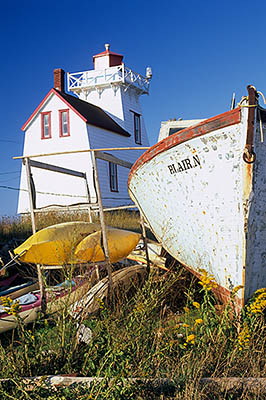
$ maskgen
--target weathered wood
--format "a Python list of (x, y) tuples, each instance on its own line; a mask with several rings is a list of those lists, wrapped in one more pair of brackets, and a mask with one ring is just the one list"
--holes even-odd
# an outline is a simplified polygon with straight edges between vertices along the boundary
[(92, 220), (92, 209), (90, 204), (91, 202), (91, 198), (90, 194), (89, 185), (87, 180), (87, 176), (85, 173), (85, 180), (84, 178), (86, 193), (87, 193), (88, 207), (89, 217), (89, 221), (90, 223), (94, 222)]
[[(86, 174), (82, 172), (73, 170), (66, 168), (61, 167), (50, 164), (44, 163), (37, 161), (29, 159), (29, 164), (31, 167), (48, 170), (51, 171), (69, 175), (79, 177), (84, 179), (85, 177), (86, 179)], [(23, 162), (25, 162), (24, 159)]]
[(138, 146), (140, 147), (136, 147), (108, 148), (89, 149), (81, 150), (77, 150), (61, 152), (46, 153), (40, 154), (31, 155), (23, 156), (18, 156), (12, 158), (14, 159), (19, 159), (34, 158), (47, 156), (60, 155), (68, 154), (83, 153), (101, 151), (109, 151), (128, 150), (146, 150), (150, 149), (150, 147), (146, 147)]
[(30, 165), (30, 161), (27, 157), (27, 159), (25, 159), (25, 163), (27, 179), (28, 192), (29, 196), (30, 212), (31, 215), (32, 229), (33, 234), (37, 233), (36, 232), (36, 228), (34, 210), (34, 206), (32, 189), (30, 180), (31, 172)]
[[(79, 315), (84, 313), (85, 315), (89, 313), (93, 313), (99, 310), (100, 305), (98, 300), (100, 299), (103, 300), (107, 298), (108, 294), (108, 277), (106, 277), (94, 285), (92, 287), (83, 298), (75, 303), (75, 308), (82, 310)], [(112, 273), (112, 279), (113, 289), (123, 287), (127, 291), (131, 284), (133, 279), (138, 276), (141, 277), (145, 274), (146, 270), (146, 264), (137, 264), (126, 267)], [(154, 267), (153, 267), (155, 272), (159, 268)]]
[[(34, 209), (33, 195), (32, 191), (31, 182), (31, 172), (30, 161), (27, 157), (25, 160), (26, 171), (27, 177), (27, 181), (29, 197), (30, 208), (32, 227), (32, 231), (34, 235), (36, 232), (36, 227)], [(42, 272), (41, 267), (38, 263), (37, 265), (37, 270), (39, 285), (41, 300), (41, 310), (44, 314), (46, 310), (46, 300), (45, 289)]]
[(97, 162), (94, 151), (92, 154), (92, 159), (95, 177), (95, 188), (97, 193), (99, 210), (101, 226), (102, 231), (103, 243), (104, 251), (107, 267), (109, 286), (109, 299), (110, 301), (113, 296), (113, 291), (112, 272), (112, 268), (110, 260), (108, 245), (107, 238), (107, 233), (104, 219), (104, 215), (102, 202), (100, 186), (98, 173)]
[(141, 212), (140, 219), (142, 229), (142, 233), (144, 245), (146, 258), (147, 266), (147, 272), (149, 276), (150, 270), (150, 265), (148, 249), (147, 242), (146, 231), (145, 227), (144, 218)]
[(227, 377), (223, 378), (203, 378), (200, 380), (200, 384), (204, 389), (205, 391), (210, 392), (229, 392), (229, 391), (233, 393), (240, 392), (259, 393), (266, 393), (266, 378), (258, 378), (248, 377), (244, 378), (234, 377)]
[(137, 209), (137, 206), (135, 205), (127, 205), (125, 206), (120, 206), (114, 207), (104, 208), (103, 211), (112, 211), (116, 210), (131, 209)]
[[(202, 391), (211, 394), (215, 394), (227, 392), (234, 393), (239, 395), (244, 392), (251, 394), (266, 394), (266, 378), (247, 378), (230, 377), (226, 378), (203, 378), (198, 381)], [(25, 390), (29, 391), (33, 390), (38, 386), (42, 386), (43, 388), (56, 387), (68, 387), (74, 384), (79, 384), (88, 386), (106, 381), (108, 380), (109, 385), (112, 385), (119, 377), (110, 379), (105, 377), (78, 377), (73, 374), (69, 375), (53, 375), (24, 378), (21, 379), (24, 385)], [(169, 391), (169, 389), (174, 393), (180, 383), (180, 379), (177, 384), (174, 379), (170, 380), (166, 378), (123, 378), (123, 381), (129, 384), (147, 385), (151, 391), (160, 389)], [(0, 379), (0, 382), (5, 382), (10, 379)]]
[(94, 152), (96, 158), (106, 161), (111, 162), (115, 164), (119, 165), (123, 167), (131, 169), (131, 168), (133, 165), (132, 163), (122, 160), (110, 154), (105, 153), (97, 151)]

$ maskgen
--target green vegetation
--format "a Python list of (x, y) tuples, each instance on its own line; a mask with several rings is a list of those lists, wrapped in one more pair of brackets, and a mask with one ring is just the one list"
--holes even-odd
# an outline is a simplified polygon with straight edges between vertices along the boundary
[[(102, 400), (107, 399), (194, 399), (264, 399), (266, 394), (230, 391), (226, 392), (218, 388), (210, 393), (201, 385), (201, 377), (264, 377), (266, 370), (265, 344), (266, 340), (265, 330), (266, 288), (256, 292), (250, 303), (240, 315), (235, 312), (233, 301), (240, 287), (235, 288), (232, 293), (231, 300), (226, 307), (221, 307), (214, 298), (211, 289), (217, 284), (203, 269), (200, 281), (194, 278), (175, 262), (170, 265), (169, 271), (154, 272), (141, 284), (135, 280), (131, 292), (126, 292), (119, 288), (111, 308), (99, 299), (99, 311), (92, 315), (84, 315), (82, 322), (93, 331), (90, 343), (80, 343), (77, 334), (77, 322), (69, 315), (67, 306), (57, 315), (42, 316), (32, 325), (25, 327), (21, 319), (15, 331), (2, 334), (0, 338), (0, 364), (1, 378), (13, 378), (0, 383), (0, 399), (47, 399), (51, 400), (88, 399)], [(35, 385), (29, 390), (28, 384), (22, 381), (21, 377), (73, 373), (79, 376), (104, 377), (103, 381), (86, 386), (76, 385), (66, 388), (45, 388), (45, 380), (39, 386)], [(158, 384), (156, 389), (144, 380), (166, 378), (173, 384)], [(18, 307), (13, 305), (12, 312), (17, 315)], [(128, 381), (127, 378), (136, 378), (140, 381)], [(19, 225), (17, 232), (21, 232)]]

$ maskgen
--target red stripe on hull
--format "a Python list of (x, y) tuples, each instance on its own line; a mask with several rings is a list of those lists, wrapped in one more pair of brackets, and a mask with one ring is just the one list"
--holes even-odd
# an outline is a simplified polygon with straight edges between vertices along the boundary
[(204, 121), (193, 127), (190, 127), (176, 133), (168, 137), (156, 144), (147, 151), (136, 161), (131, 170), (129, 174), (128, 183), (130, 183), (131, 178), (139, 167), (149, 161), (153, 158), (160, 153), (173, 147), (179, 144), (222, 128), (236, 124), (240, 122), (241, 118), (241, 111), (240, 107), (233, 110), (224, 113)]
[[(230, 301), (231, 301), (232, 297), (230, 290), (227, 289), (220, 285), (216, 282), (217, 283), (217, 287), (212, 289), (213, 292), (215, 296), (218, 301), (225, 305)], [(236, 296), (234, 298), (234, 304), (235, 310), (238, 314), (244, 305), (244, 301), (240, 298)], [(199, 279), (201, 279), (200, 278), (202, 274), (191, 268), (186, 265), (182, 264), (185, 268)]]

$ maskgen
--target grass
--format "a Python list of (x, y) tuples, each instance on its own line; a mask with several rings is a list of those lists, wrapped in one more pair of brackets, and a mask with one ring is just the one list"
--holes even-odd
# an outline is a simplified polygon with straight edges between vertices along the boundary
[[(0, 241), (2, 242), (12, 239), (24, 239), (32, 234), (31, 220), (30, 216), (16, 217), (1, 217), (0, 222)], [(84, 211), (68, 213), (52, 212), (51, 211), (46, 213), (40, 213), (36, 214), (36, 229), (39, 230), (48, 226), (60, 223), (72, 221), (89, 221), (88, 213)], [(137, 232), (141, 232), (138, 212), (131, 210), (133, 211), (114, 211), (105, 213), (105, 223), (108, 225), (119, 228), (123, 228)], [(100, 222), (99, 217), (96, 215), (93, 216), (93, 222)]]
[[(117, 292), (111, 308), (106, 306), (105, 302), (99, 301), (99, 311), (89, 316), (84, 314), (82, 322), (92, 330), (92, 340), (87, 344), (78, 342), (76, 321), (69, 316), (67, 303), (61, 312), (56, 315), (41, 316), (33, 325), (25, 327), (22, 320), (15, 331), (2, 334), (0, 338), (0, 364), (1, 378), (13, 378), (0, 384), (0, 398), (7, 399), (91, 399), (191, 399), (264, 399), (266, 394), (221, 389), (217, 386), (210, 391), (201, 384), (202, 377), (264, 377), (266, 372), (266, 357), (265, 352), (266, 332), (265, 328), (266, 290), (256, 293), (250, 304), (240, 315), (236, 314), (231, 303), (217, 314), (216, 309), (217, 303), (210, 289), (216, 285), (214, 281), (203, 269), (200, 281), (194, 278), (175, 262), (171, 264), (168, 272), (152, 273), (141, 286), (137, 280), (129, 293), (120, 288)], [(105, 378), (102, 382), (93, 384), (89, 387), (75, 385), (68, 388), (45, 388), (42, 384), (29, 392), (20, 377), (56, 374), (74, 374), (80, 376), (96, 376)], [(153, 378), (165, 378), (174, 383), (174, 386), (158, 384), (155, 388), (144, 381)], [(123, 216), (119, 215), (118, 219), (111, 224), (122, 228)], [(129, 383), (126, 378), (140, 378), (140, 383)], [(20, 233), (22, 231), (19, 224), (15, 226)], [(236, 293), (237, 287), (232, 294), (232, 300)], [(131, 221), (131, 230), (135, 222)]]

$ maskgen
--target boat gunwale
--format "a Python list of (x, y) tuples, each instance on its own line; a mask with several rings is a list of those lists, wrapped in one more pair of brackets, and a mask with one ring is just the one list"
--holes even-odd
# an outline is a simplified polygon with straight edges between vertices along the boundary
[(139, 168), (144, 164), (152, 159), (159, 154), (175, 146), (195, 138), (226, 127), (237, 124), (241, 122), (241, 106), (234, 109), (223, 113), (205, 120), (193, 126), (183, 129), (157, 143), (148, 150), (141, 156), (137, 160), (134, 164), (129, 173), (128, 180), (128, 184), (129, 186), (132, 177), (137, 170)]
[[(74, 278), (75, 285), (71, 286), (71, 291), (68, 290), (69, 288), (64, 289), (60, 291), (59, 290), (51, 292), (56, 295), (54, 297), (48, 295), (51, 294), (51, 293), (47, 292), (47, 302), (50, 303), (50, 302), (59, 300), (61, 298), (73, 293), (87, 283), (89, 281), (86, 279)], [(27, 304), (21, 305), (20, 306), (21, 308), (19, 312), (20, 313), (34, 309), (38, 310), (40, 308), (41, 304), (41, 299), (40, 290), (31, 292), (28, 292), (34, 294), (37, 298), (35, 302)], [(6, 312), (1, 312), (0, 315), (0, 321), (7, 316), (10, 316), (10, 314)], [(13, 303), (15, 303), (17, 299), (13, 299)]]

